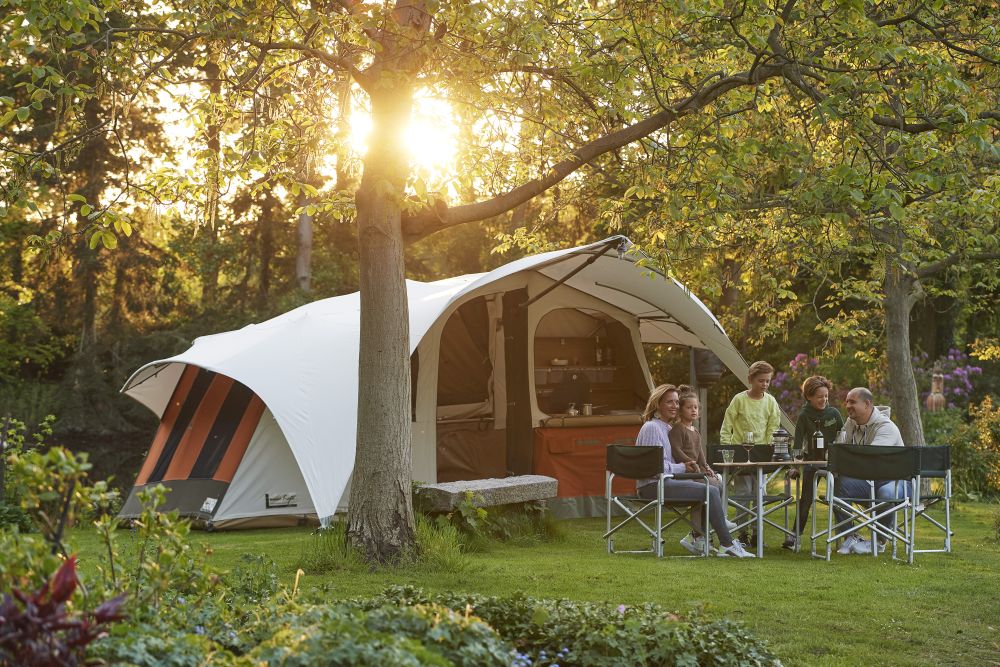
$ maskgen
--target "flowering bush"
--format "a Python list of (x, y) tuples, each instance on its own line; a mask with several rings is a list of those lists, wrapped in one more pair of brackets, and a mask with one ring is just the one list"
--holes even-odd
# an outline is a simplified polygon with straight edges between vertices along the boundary
[(972, 365), (970, 357), (964, 352), (953, 348), (933, 362), (926, 353), (921, 353), (912, 358), (915, 377), (922, 404), (930, 393), (932, 376), (937, 367), (944, 377), (944, 394), (949, 408), (965, 407), (973, 393), (972, 376), (982, 374), (982, 367)]
[(816, 374), (820, 359), (799, 352), (787, 365), (784, 371), (779, 365), (771, 382), (771, 391), (786, 414), (795, 415), (799, 412), (804, 402), (801, 392), (801, 386), (807, 377)]

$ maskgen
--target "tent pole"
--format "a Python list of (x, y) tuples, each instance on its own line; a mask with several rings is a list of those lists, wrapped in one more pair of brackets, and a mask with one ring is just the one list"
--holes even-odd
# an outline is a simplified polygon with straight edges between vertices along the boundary
[[(546, 295), (567, 281), (575, 275), (604, 255), (605, 250), (594, 254), (588, 259), (580, 265), (571, 271), (566, 275), (545, 289), (535, 296), (518, 305), (519, 308), (526, 308)], [(616, 238), (614, 245), (619, 244)], [(612, 242), (605, 245), (612, 245)]]

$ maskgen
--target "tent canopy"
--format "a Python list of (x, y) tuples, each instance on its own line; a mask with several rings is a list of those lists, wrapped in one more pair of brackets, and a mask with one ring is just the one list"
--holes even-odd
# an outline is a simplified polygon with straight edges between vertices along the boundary
[[(358, 292), (313, 302), (259, 324), (251, 324), (239, 330), (201, 337), (184, 353), (140, 367), (121, 390), (162, 418), (185, 366), (194, 366), (227, 376), (251, 389), (264, 403), (283, 434), (300, 469), (319, 517), (334, 514), (346, 489), (355, 461), (360, 303)], [(708, 308), (679, 282), (644, 265), (645, 256), (631, 249), (631, 241), (618, 235), (593, 244), (522, 258), (487, 273), (466, 275), (428, 283), (406, 280), (409, 301), (410, 349), (412, 353), (435, 323), (475, 297), (497, 292), (517, 274), (535, 274), (551, 287), (562, 285), (609, 304), (637, 318), (641, 341), (711, 349), (736, 376), (745, 379), (748, 366)], [(541, 297), (546, 290), (531, 294), (529, 301)]]

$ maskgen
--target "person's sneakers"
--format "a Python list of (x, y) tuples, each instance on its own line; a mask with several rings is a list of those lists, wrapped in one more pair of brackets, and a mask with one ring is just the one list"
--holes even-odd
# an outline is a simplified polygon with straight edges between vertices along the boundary
[(872, 548), (871, 541), (858, 538), (853, 542), (850, 553), (862, 555), (872, 555)]
[(728, 531), (732, 531), (736, 529), (738, 525), (737, 523), (726, 519), (726, 524)]
[(691, 533), (689, 533), (679, 541), (680, 545), (694, 555), (704, 555), (705, 541), (704, 536), (695, 536)]
[[(864, 541), (857, 535), (853, 533), (845, 538), (837, 553), (842, 555), (846, 555), (859, 552), (854, 550), (857, 543)], [(870, 547), (868, 552), (870, 554)]]
[(734, 540), (732, 545), (728, 547), (720, 546), (718, 553), (718, 556), (722, 557), (751, 558), (755, 558), (755, 555), (744, 548), (739, 540)]
[(796, 543), (795, 539), (791, 537), (787, 537), (784, 541), (781, 548), (794, 551)]

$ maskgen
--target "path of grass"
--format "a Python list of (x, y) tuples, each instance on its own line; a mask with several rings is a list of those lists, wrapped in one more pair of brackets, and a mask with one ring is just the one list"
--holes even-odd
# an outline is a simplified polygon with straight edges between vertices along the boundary
[[(497, 545), (487, 552), (468, 555), (469, 566), (462, 572), (439, 572), (416, 567), (376, 573), (342, 572), (306, 577), (303, 588), (322, 587), (331, 598), (372, 594), (391, 584), (411, 584), (432, 591), (465, 591), (502, 595), (521, 590), (535, 596), (608, 601), (625, 604), (654, 601), (681, 612), (701, 607), (708, 616), (740, 620), (770, 644), (787, 665), (1000, 665), (1000, 546), (992, 532), (997, 505), (965, 504), (955, 514), (955, 553), (921, 555), (913, 566), (860, 556), (843, 556), (826, 563), (780, 550), (778, 535), (769, 536), (764, 561), (738, 561), (734, 559), (657, 559), (647, 556), (607, 555), (601, 538), (603, 520), (591, 519), (563, 522), (565, 537), (553, 543), (531, 546)], [(229, 569), (244, 553), (265, 553), (277, 562), (283, 583), (290, 583), (303, 552), (316, 545), (307, 529), (286, 529), (194, 535), (213, 548), (212, 565)], [(73, 536), (85, 565), (101, 556), (95, 534), (78, 529)], [(670, 552), (679, 554), (678, 535), (671, 534)]]

